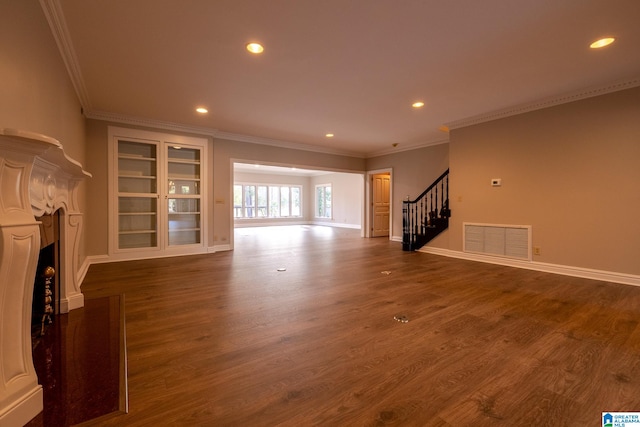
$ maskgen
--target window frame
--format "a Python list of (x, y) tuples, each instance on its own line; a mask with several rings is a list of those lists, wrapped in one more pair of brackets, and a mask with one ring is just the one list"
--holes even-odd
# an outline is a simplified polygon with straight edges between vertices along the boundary
[[(234, 220), (253, 220), (276, 219), (298, 219), (303, 218), (303, 185), (297, 184), (272, 184), (249, 182), (234, 182), (233, 187), (233, 198), (234, 202), (233, 211), (233, 216)], [(288, 188), (288, 215), (282, 215), (282, 188)], [(246, 187), (253, 187), (253, 206), (246, 206)], [(261, 187), (266, 189), (266, 205), (262, 205), (259, 200)], [(236, 203), (237, 194), (236, 191), (239, 186), (242, 192), (240, 196), (242, 204), (241, 206)], [(293, 197), (294, 189), (297, 189), (298, 198)], [(298, 206), (294, 208), (294, 202), (298, 202)], [(259, 215), (263, 211), (266, 215)], [(274, 191), (277, 200), (274, 200)], [(294, 215), (293, 212), (298, 212), (298, 215)], [(272, 214), (277, 212), (277, 216)], [(239, 212), (242, 216), (237, 216)], [(251, 212), (252, 216), (247, 215)]]
[[(332, 194), (332, 183), (326, 183), (324, 184), (316, 184), (314, 194), (314, 217), (318, 219), (333, 219)], [(322, 195), (325, 206), (324, 210), (325, 215), (320, 215), (320, 209), (321, 209), (319, 196), (318, 190), (322, 189)], [(329, 195), (328, 206), (329, 214), (330, 215), (326, 216), (326, 206), (327, 202), (326, 198), (326, 189), (329, 188)]]

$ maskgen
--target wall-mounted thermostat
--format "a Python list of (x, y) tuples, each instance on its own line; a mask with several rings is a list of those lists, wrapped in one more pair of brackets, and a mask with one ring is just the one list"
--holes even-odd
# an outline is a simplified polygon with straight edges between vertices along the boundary
[(491, 184), (493, 187), (497, 187), (501, 186), (501, 179), (499, 178), (495, 178), (491, 180)]

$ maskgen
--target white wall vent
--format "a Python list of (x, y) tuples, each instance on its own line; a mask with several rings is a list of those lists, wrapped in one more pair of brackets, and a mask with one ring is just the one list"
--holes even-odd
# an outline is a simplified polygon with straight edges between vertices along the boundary
[(531, 260), (531, 226), (515, 225), (501, 225), (489, 224), (463, 223), (463, 232), (464, 252), (475, 253), (527, 260)]

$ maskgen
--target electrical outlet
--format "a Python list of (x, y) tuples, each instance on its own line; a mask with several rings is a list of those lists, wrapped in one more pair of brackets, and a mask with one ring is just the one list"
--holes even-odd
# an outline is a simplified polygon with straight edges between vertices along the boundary
[(533, 247), (533, 254), (535, 255), (539, 255), (537, 256), (541, 255), (541, 251), (540, 247)]

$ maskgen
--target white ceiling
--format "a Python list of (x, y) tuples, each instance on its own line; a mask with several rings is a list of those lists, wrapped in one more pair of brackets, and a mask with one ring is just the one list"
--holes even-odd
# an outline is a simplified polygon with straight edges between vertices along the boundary
[[(56, 35), (86, 115), (202, 129), (221, 137), (300, 144), (308, 148), (366, 156), (446, 141), (449, 135), (438, 128), (446, 124), (453, 127), (475, 117), (495, 117), (497, 112), (522, 111), (526, 106), (547, 105), (557, 99), (575, 99), (575, 94), (587, 95), (640, 84), (640, 0), (630, 0), (278, 0), (53, 0), (41, 3)], [(587, 46), (601, 36), (616, 36), (616, 44), (596, 52)], [(258, 57), (246, 53), (245, 44), (251, 41), (263, 42), (266, 51)], [(423, 99), (426, 107), (414, 111), (410, 103)], [(210, 112), (202, 117), (194, 111), (197, 106), (206, 106)], [(328, 131), (336, 135), (331, 140), (323, 137)]]

